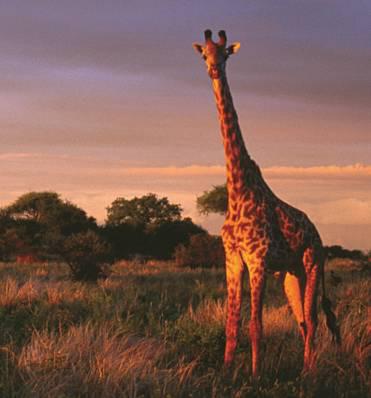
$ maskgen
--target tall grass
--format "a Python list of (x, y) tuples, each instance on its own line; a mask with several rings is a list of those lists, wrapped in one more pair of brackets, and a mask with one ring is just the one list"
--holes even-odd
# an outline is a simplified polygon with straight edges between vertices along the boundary
[[(263, 372), (258, 384), (251, 379), (250, 358), (250, 346), (248, 336), (249, 298), (247, 293), (244, 301), (239, 345), (232, 370), (227, 373), (223, 370), (224, 326), (226, 317), (225, 282), (223, 270), (178, 269), (169, 263), (147, 266), (128, 263), (117, 264), (109, 278), (96, 284), (82, 284), (68, 280), (68, 269), (61, 264), (21, 266), (10, 264), (0, 264), (0, 397), (273, 397), (369, 397), (371, 347), (368, 320), (370, 282), (354, 263), (351, 267), (337, 260), (330, 263), (328, 268), (341, 278), (341, 284), (331, 285), (331, 275), (327, 276), (329, 295), (336, 304), (336, 311), (340, 321), (343, 340), (342, 347), (337, 350), (320, 315), (317, 342), (317, 368), (310, 374), (301, 374), (303, 346), (298, 329), (287, 305), (279, 281), (268, 279), (264, 312)], [(248, 291), (247, 275), (244, 290)]]
[(157, 366), (165, 352), (163, 344), (155, 339), (140, 338), (123, 334), (106, 324), (95, 326), (89, 323), (77, 326), (73, 325), (64, 333), (60, 331), (44, 332), (33, 331), (30, 342), (23, 347), (17, 359), (17, 365), (32, 391), (37, 391), (50, 396), (76, 396), (80, 395), (102, 397), (123, 396), (146, 391), (147, 385), (146, 380), (155, 377), (154, 381), (159, 382), (162, 376), (158, 370)]

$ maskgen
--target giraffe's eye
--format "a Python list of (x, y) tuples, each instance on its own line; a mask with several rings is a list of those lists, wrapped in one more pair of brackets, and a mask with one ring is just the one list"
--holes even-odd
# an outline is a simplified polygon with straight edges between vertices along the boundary
[(206, 55), (202, 55), (202, 58), (206, 61), (207, 58)]

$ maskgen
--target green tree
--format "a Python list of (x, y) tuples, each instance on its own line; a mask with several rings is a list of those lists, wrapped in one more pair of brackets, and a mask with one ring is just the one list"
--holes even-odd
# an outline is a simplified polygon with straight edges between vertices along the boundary
[(227, 193), (226, 184), (221, 185), (213, 186), (213, 189), (204, 192), (201, 196), (197, 197), (197, 207), (198, 211), (202, 214), (216, 213), (222, 215), (226, 213), (228, 205), (228, 197)]
[(29, 192), (19, 197), (15, 202), (4, 209), (5, 213), (17, 219), (22, 219), (31, 220), (44, 223), (50, 216), (55, 208), (61, 204), (62, 202), (58, 194), (54, 192)]
[(16, 227), (14, 222), (9, 218), (0, 216), (0, 261), (9, 261), (16, 253), (20, 253), (25, 246), (29, 246), (28, 242), (26, 243), (20, 236), (19, 232)]
[(187, 245), (192, 236), (198, 234), (207, 234), (207, 232), (201, 227), (193, 223), (192, 218), (183, 218), (185, 219), (160, 224), (148, 231), (148, 254), (153, 257), (166, 260), (171, 258), (174, 256), (175, 248), (180, 244)]
[(106, 238), (112, 245), (115, 258), (129, 258), (134, 255), (138, 254), (154, 258), (163, 259), (169, 259), (173, 257), (175, 247), (180, 244), (187, 244), (191, 235), (202, 233), (206, 233), (201, 227), (193, 223), (191, 219), (181, 217), (182, 209), (179, 204), (171, 204), (167, 197), (158, 198), (154, 193), (150, 193), (141, 197), (136, 197), (130, 200), (123, 198), (119, 198), (114, 201), (111, 206), (107, 208), (108, 212), (107, 222), (104, 231)]
[(130, 258), (134, 254), (148, 254), (148, 234), (143, 225), (121, 224), (118, 225), (106, 224), (103, 229), (104, 236), (110, 244), (112, 248), (114, 259)]
[(225, 258), (224, 250), (221, 238), (218, 236), (214, 236), (205, 233), (201, 234), (197, 234), (190, 237), (189, 243), (185, 245), (183, 244), (178, 245), (175, 251), (175, 261), (177, 266), (202, 267), (207, 268), (224, 266)]
[(168, 222), (177, 221), (181, 219), (182, 207), (178, 204), (171, 204), (167, 197), (158, 198), (156, 194), (150, 193), (141, 197), (135, 197), (129, 200), (121, 197), (116, 199), (107, 210), (107, 225), (116, 225), (125, 224), (150, 226)]
[(71, 235), (64, 241), (61, 250), (63, 259), (66, 261), (70, 268), (73, 279), (84, 281), (96, 281), (98, 278), (107, 277), (108, 268), (112, 261), (110, 247), (97, 233), (91, 230)]
[(366, 254), (364, 253), (360, 250), (350, 250), (346, 249), (339, 245), (334, 245), (330, 246), (325, 246), (325, 250), (326, 254), (329, 259), (336, 258), (347, 258), (357, 260), (363, 260), (366, 258)]
[(7, 219), (8, 227), (2, 230), (0, 224), (0, 233), (4, 239), (6, 230), (13, 229), (16, 242), (8, 242), (9, 247), (15, 246), (14, 255), (26, 252), (38, 253), (42, 255), (57, 254), (65, 238), (74, 233), (84, 232), (89, 229), (94, 230), (98, 228), (94, 218), (88, 217), (84, 210), (69, 202), (62, 200), (58, 194), (54, 192), (30, 192), (21, 196), (12, 204), (2, 209), (2, 225)]
[(30, 192), (21, 196), (12, 204), (4, 209), (6, 214), (17, 220), (31, 220), (45, 226), (50, 230), (57, 229), (61, 234), (66, 235), (86, 229), (91, 228), (96, 224), (94, 218), (88, 217), (85, 211), (68, 201), (65, 201), (60, 198), (60, 195), (54, 192)]
[(15, 219), (8, 214), (4, 209), (0, 209), (0, 258), (5, 261), (11, 260), (11, 259), (20, 254), (33, 254), (37, 251), (36, 249), (41, 243), (41, 226), (35, 221), (31, 219)]

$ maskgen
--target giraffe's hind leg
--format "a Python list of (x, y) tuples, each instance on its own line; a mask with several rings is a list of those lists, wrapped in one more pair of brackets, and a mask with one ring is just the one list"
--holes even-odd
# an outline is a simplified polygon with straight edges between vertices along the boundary
[(290, 306), (293, 313), (299, 326), (300, 331), (305, 343), (305, 338), (306, 332), (304, 316), (304, 305), (303, 301), (304, 297), (304, 281), (300, 280), (300, 277), (287, 272), (284, 279), (284, 290)]
[(242, 292), (242, 279), (244, 267), (242, 260), (238, 252), (228, 252), (226, 249), (226, 276), (228, 296), (227, 307), (226, 339), (225, 353), (224, 358), (224, 364), (228, 367), (231, 363), (233, 359), (237, 343), (240, 319)]
[(317, 296), (320, 267), (313, 248), (308, 248), (304, 253), (303, 260), (306, 276), (306, 282), (304, 300), (304, 315), (306, 330), (304, 353), (304, 370), (311, 370), (313, 367), (315, 362), (314, 347), (314, 342), (317, 325)]

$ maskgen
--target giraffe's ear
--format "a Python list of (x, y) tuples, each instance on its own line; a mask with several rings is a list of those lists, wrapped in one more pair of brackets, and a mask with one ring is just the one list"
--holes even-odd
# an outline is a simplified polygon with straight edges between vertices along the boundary
[(236, 42), (234, 43), (227, 48), (227, 54), (229, 55), (237, 53), (239, 50), (241, 45), (240, 42)]
[(193, 43), (192, 45), (194, 49), (197, 53), (203, 54), (203, 47), (202, 45), (197, 43)]

